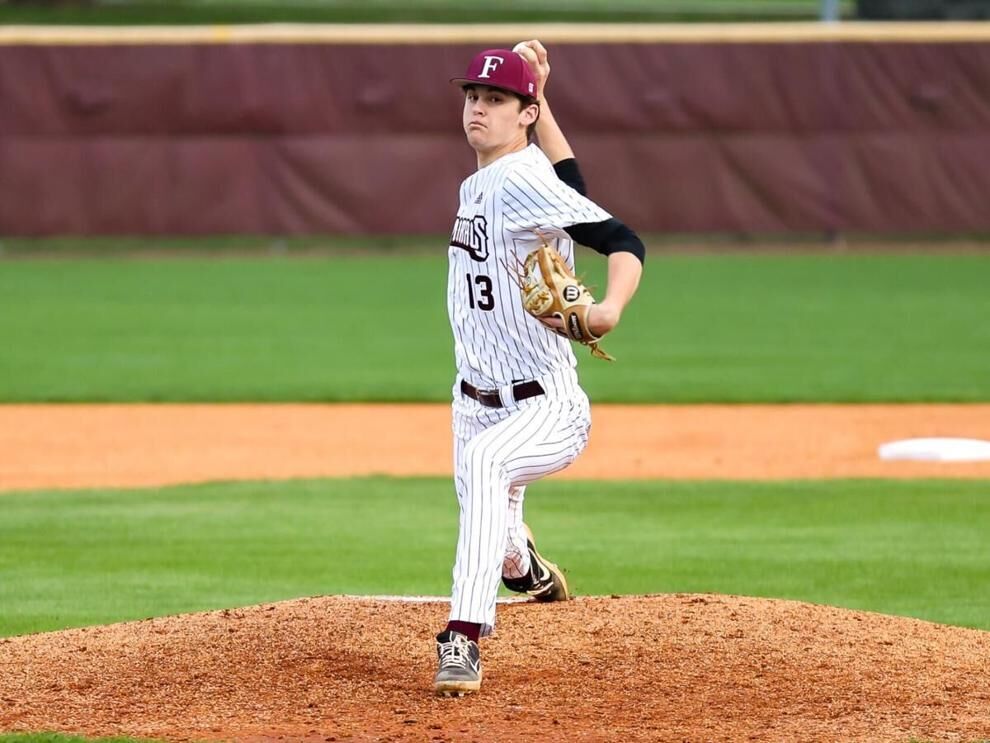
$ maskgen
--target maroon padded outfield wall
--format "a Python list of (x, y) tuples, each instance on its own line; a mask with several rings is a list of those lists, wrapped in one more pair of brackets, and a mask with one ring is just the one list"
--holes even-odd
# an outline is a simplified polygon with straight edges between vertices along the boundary
[[(226, 44), (0, 45), (0, 235), (275, 233), (444, 233), (450, 228), (459, 183), (475, 166), (460, 129), (460, 93), (446, 81), (461, 73), (471, 55), (489, 43), (452, 44), (258, 43)], [(549, 98), (582, 163), (591, 195), (643, 232), (914, 231), (985, 231), (990, 229), (990, 42), (671, 43), (551, 43), (552, 73)]]

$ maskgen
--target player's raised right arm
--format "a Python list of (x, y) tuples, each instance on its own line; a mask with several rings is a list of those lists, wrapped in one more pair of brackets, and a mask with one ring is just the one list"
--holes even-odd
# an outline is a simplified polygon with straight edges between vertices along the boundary
[[(638, 288), (645, 258), (645, 248), (639, 237), (621, 221), (613, 217), (602, 221), (573, 223), (563, 228), (574, 241), (587, 246), (608, 257), (608, 281), (605, 297), (591, 308), (588, 319), (590, 329), (597, 335), (604, 335), (617, 325), (625, 308)], [(540, 147), (554, 166), (558, 178), (583, 196), (587, 195), (585, 185), (572, 150), (554, 117), (546, 98), (545, 89), (550, 70), (547, 51), (537, 39), (518, 43), (514, 48), (528, 63), (537, 82), (537, 96), (541, 105), (540, 117), (535, 127)], [(559, 330), (563, 324), (554, 318), (542, 320), (546, 324)]]
[(513, 49), (527, 61), (537, 81), (537, 95), (540, 105), (540, 116), (536, 125), (536, 133), (540, 146), (552, 164), (575, 157), (574, 153), (554, 117), (545, 93), (545, 88), (550, 72), (547, 50), (540, 41), (534, 39), (517, 44)]

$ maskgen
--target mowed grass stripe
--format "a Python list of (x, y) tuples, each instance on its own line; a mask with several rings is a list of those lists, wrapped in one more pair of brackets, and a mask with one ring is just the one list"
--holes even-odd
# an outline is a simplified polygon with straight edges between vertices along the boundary
[[(0, 401), (448, 401), (454, 372), (451, 334), (446, 315), (447, 261), (440, 246), (435, 255), (390, 254), (317, 259), (22, 260), (2, 264), (0, 284)], [(639, 292), (616, 331), (603, 343), (619, 362), (604, 364), (577, 347), (582, 376), (593, 399), (603, 402), (745, 402), (990, 401), (990, 255), (897, 255), (744, 255), (650, 256)], [(603, 259), (585, 251), (578, 266), (599, 289), (605, 285)]]
[[(318, 595), (337, 594), (447, 594), (456, 536), (457, 508), (451, 484), (445, 479), (367, 479), (215, 484), (141, 491), (20, 493), (0, 496), (0, 636)], [(527, 494), (528, 516), (544, 552), (567, 568), (575, 591), (582, 595), (705, 592), (788, 598), (914, 617), (990, 630), (990, 565), (985, 525), (990, 522), (990, 483), (981, 481), (847, 481), (784, 483), (550, 482), (534, 485)]]

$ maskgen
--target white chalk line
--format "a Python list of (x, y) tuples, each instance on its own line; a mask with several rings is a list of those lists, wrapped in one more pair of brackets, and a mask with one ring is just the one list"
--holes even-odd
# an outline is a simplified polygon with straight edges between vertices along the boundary
[[(450, 596), (427, 596), (423, 595), (415, 596), (387, 595), (341, 595), (341, 598), (359, 600), (404, 603), (420, 604), (427, 603), (450, 603)], [(524, 603), (532, 601), (530, 597), (504, 597), (496, 599), (498, 604), (505, 604)]]

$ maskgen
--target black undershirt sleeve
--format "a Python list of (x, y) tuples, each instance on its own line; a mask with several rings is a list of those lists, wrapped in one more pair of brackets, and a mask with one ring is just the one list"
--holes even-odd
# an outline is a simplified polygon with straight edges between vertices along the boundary
[(575, 224), (564, 229), (574, 241), (591, 248), (597, 252), (607, 256), (617, 252), (629, 252), (636, 256), (641, 263), (645, 263), (645, 247), (639, 237), (627, 226), (618, 219), (612, 218), (602, 222)]
[(554, 164), (554, 169), (559, 179), (582, 195), (587, 196), (585, 183), (575, 158), (567, 158)]
[[(606, 256), (616, 252), (631, 252), (643, 263), (645, 259), (645, 248), (639, 237), (627, 226), (615, 217), (598, 223), (583, 223), (564, 228), (572, 239)], [(579, 193), (586, 196), (586, 185), (575, 158), (567, 158), (554, 164), (554, 169), (559, 179)]]

